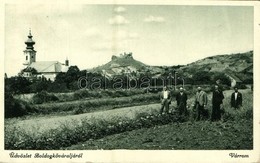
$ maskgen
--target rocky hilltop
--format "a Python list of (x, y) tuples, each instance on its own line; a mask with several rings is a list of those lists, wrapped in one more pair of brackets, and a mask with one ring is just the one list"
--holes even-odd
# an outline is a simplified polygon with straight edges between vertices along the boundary
[(187, 77), (191, 77), (193, 73), (198, 71), (217, 72), (226, 72), (226, 71), (234, 73), (241, 73), (241, 72), (245, 73), (253, 74), (253, 51), (249, 51), (249, 52), (233, 54), (218, 55), (205, 58), (186, 65), (160, 66), (153, 66), (147, 65), (139, 61), (134, 59), (133, 53), (124, 53), (117, 56), (113, 55), (111, 58), (111, 61), (101, 66), (99, 66), (90, 70), (91, 72), (102, 73), (108, 77), (112, 77), (117, 75), (128, 74), (134, 77), (139, 75), (148, 73), (153, 76), (159, 75), (165, 73), (176, 71)]

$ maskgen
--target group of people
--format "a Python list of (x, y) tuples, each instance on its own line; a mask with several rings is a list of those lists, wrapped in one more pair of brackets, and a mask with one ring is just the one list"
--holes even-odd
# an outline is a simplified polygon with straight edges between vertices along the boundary
[[(198, 87), (197, 90), (195, 97), (195, 100), (192, 106), (193, 106), (196, 111), (196, 121), (200, 120), (204, 117), (208, 117), (208, 113), (206, 109), (207, 104), (208, 106), (208, 101), (207, 92), (203, 91), (201, 87)], [(223, 107), (223, 103), (224, 95), (222, 91), (217, 84), (215, 87), (212, 93), (212, 104), (211, 121), (217, 121), (221, 119), (221, 116), (224, 110)], [(187, 115), (187, 95), (184, 91), (183, 87), (180, 87), (179, 91), (176, 95), (177, 108), (179, 112), (180, 115)], [(171, 103), (173, 97), (171, 92), (165, 85), (160, 95), (161, 103), (161, 108), (160, 112), (161, 114), (164, 112), (169, 113), (169, 106)], [(236, 88), (235, 86), (234, 91), (231, 95), (231, 107), (235, 108), (236, 109), (240, 108), (242, 105), (242, 94), (239, 92), (237, 86)]]

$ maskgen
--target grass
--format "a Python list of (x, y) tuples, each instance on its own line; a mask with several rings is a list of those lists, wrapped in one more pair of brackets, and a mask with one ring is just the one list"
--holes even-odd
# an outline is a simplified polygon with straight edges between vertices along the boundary
[(208, 121), (198, 122), (193, 123), (191, 122), (177, 123), (173, 123), (161, 126), (157, 126), (150, 128), (145, 128), (104, 137), (105, 138), (94, 140), (89, 140), (85, 142), (65, 148), (63, 149), (72, 150), (86, 150), (86, 149), (90, 150), (103, 149), (107, 150), (114, 149), (151, 149), (149, 150), (167, 149), (184, 150), (182, 149), (195, 150), (200, 150), (204, 149), (211, 150), (252, 149), (253, 147), (253, 141), (252, 120), (243, 120), (238, 123), (230, 121), (225, 123), (217, 122), (212, 123)]
[[(154, 103), (159, 102), (159, 96), (158, 94), (150, 93), (144, 93), (146, 94), (131, 95), (131, 96), (111, 98), (111, 97), (98, 98), (84, 99), (72, 101), (62, 102), (55, 102), (49, 103), (51, 102), (40, 104), (29, 104), (29, 103), (25, 101), (19, 100), (20, 101), (27, 104), (31, 109), (27, 112), (26, 113), (26, 109), (23, 114), (18, 116), (20, 117), (17, 119), (29, 119), (37, 117), (43, 117), (44, 115), (55, 116), (64, 116), (71, 115), (80, 114), (99, 111), (104, 110), (109, 110), (118, 108), (136, 106)], [(6, 111), (10, 111), (8, 113), (15, 109), (8, 107)], [(12, 114), (8, 117), (14, 118)], [(15, 98), (13, 101), (16, 100)]]
[(117, 108), (122, 107), (126, 107), (145, 104), (149, 103), (153, 103), (160, 100), (158, 94), (143, 94), (141, 95), (134, 95), (129, 97), (113, 98), (102, 98), (83, 100), (79, 100), (67, 102), (53, 103), (47, 103), (38, 105), (34, 105), (34, 106), (38, 112), (37, 114), (41, 113), (42, 114), (46, 114), (66, 112), (73, 114), (79, 114), (103, 110), (108, 110)]
[[(252, 133), (252, 119), (253, 115), (252, 104), (252, 93), (248, 90), (243, 90), (244, 99), (243, 107), (239, 110), (235, 111), (229, 107), (229, 103), (231, 91), (225, 91), (225, 97), (224, 104), (226, 111), (223, 117), (222, 121), (213, 123), (206, 121), (196, 122), (190, 121), (186, 122), (175, 114), (168, 116), (167, 115), (161, 116), (157, 115), (160, 108), (160, 104), (155, 104), (144, 106), (138, 106), (130, 108), (118, 109), (92, 113), (49, 118), (45, 117), (41, 118), (37, 118), (19, 121), (18, 119), (13, 119), (5, 120), (5, 149), (97, 149), (122, 149), (206, 149), (251, 149), (253, 144)], [(193, 98), (188, 99), (188, 105), (192, 104)], [(136, 96), (135, 102), (141, 100), (140, 96)], [(132, 143), (123, 143), (126, 139), (131, 140)], [(113, 100), (125, 100), (125, 97)], [(171, 144), (170, 148), (167, 144)], [(75, 146), (71, 145), (78, 144)]]
[[(253, 109), (252, 105), (253, 103), (252, 92), (249, 90), (243, 90), (243, 106), (238, 111), (230, 107), (230, 96), (233, 91), (226, 91), (224, 103), (225, 112), (221, 121), (216, 122), (204, 121), (195, 122), (191, 121), (180, 123), (171, 123), (163, 126), (157, 125), (153, 127), (140, 129), (117, 134), (94, 140), (89, 140), (85, 142), (65, 148), (64, 149), (72, 150), (76, 149), (80, 150), (91, 149), (159, 149), (176, 149), (180, 150), (184, 149), (195, 150), (199, 150), (203, 149), (212, 150), (253, 149)], [(211, 95), (209, 95), (209, 104), (211, 101)], [(191, 105), (192, 100), (188, 101)]]
[(73, 92), (63, 93), (49, 93), (45, 91), (39, 92), (35, 94), (34, 93), (18, 95), (15, 95), (15, 98), (25, 101), (32, 104), (52, 103), (56, 101), (57, 102), (64, 102), (75, 101), (83, 99), (90, 99), (107, 98), (128, 97), (136, 95), (140, 95), (145, 93), (145, 90), (141, 89), (133, 89), (129, 90), (125, 89), (121, 89), (115, 90), (111, 89), (101, 90), (103, 89), (93, 90), (84, 89), (80, 89)]
[(157, 113), (150, 114), (148, 113), (137, 113), (132, 119), (130, 118), (117, 116), (112, 119), (98, 119), (94, 118), (88, 119), (85, 118), (81, 120), (72, 122), (67, 122), (62, 124), (57, 128), (41, 132), (36, 128), (32, 130), (22, 130), (17, 126), (9, 127), (5, 127), (5, 149), (10, 149), (14, 150), (21, 149), (39, 149), (43, 150), (50, 149), (58, 149), (90, 139), (95, 139), (109, 135), (123, 132), (145, 127), (151, 127), (157, 125), (168, 124), (166, 123), (181, 121), (178, 116), (165, 114), (166, 115), (161, 115)]

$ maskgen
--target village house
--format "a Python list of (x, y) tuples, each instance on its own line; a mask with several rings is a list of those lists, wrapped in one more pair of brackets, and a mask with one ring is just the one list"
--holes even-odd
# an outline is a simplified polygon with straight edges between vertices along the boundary
[(225, 74), (231, 81), (231, 85), (229, 86), (234, 87), (242, 84), (242, 80), (235, 74), (236, 73), (230, 70), (227, 70), (225, 73)]

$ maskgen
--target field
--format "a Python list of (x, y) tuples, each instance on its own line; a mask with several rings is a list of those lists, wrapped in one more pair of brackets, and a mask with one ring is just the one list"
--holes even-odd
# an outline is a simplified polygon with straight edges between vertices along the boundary
[(159, 149), (172, 149), (181, 150), (185, 149), (194, 150), (201, 150), (206, 149), (210, 150), (241, 149), (252, 149), (253, 145), (252, 136), (252, 122), (249, 120), (242, 120), (240, 123), (228, 122), (225, 123), (219, 122), (212, 123), (208, 121), (204, 122), (194, 122), (174, 123), (166, 125), (149, 128), (140, 129), (136, 130), (113, 135), (105, 137), (101, 139), (93, 140), (89, 140), (85, 142), (65, 148), (63, 148), (68, 150), (103, 149), (148, 149), (152, 150)]
[[(253, 130), (252, 119), (253, 113), (252, 106), (253, 102), (252, 92), (249, 90), (242, 90), (243, 96), (243, 107), (237, 111), (229, 107), (229, 104), (231, 91), (229, 90), (224, 92), (225, 98), (224, 102), (225, 112), (221, 121), (217, 122), (203, 121), (195, 122), (192, 116), (192, 111), (189, 107), (190, 117), (180, 117), (174, 111), (175, 101), (171, 105), (173, 113), (169, 115), (158, 115), (160, 105), (158, 101), (147, 101), (145, 105), (131, 106), (119, 108), (107, 109), (108, 106), (100, 106), (100, 110), (74, 115), (34, 115), (23, 118), (10, 118), (5, 120), (5, 149), (253, 149)], [(190, 106), (194, 97), (190, 97), (187, 104)], [(119, 97), (114, 100), (124, 99), (124, 97)], [(211, 102), (209, 101), (208, 109), (210, 110)]]

